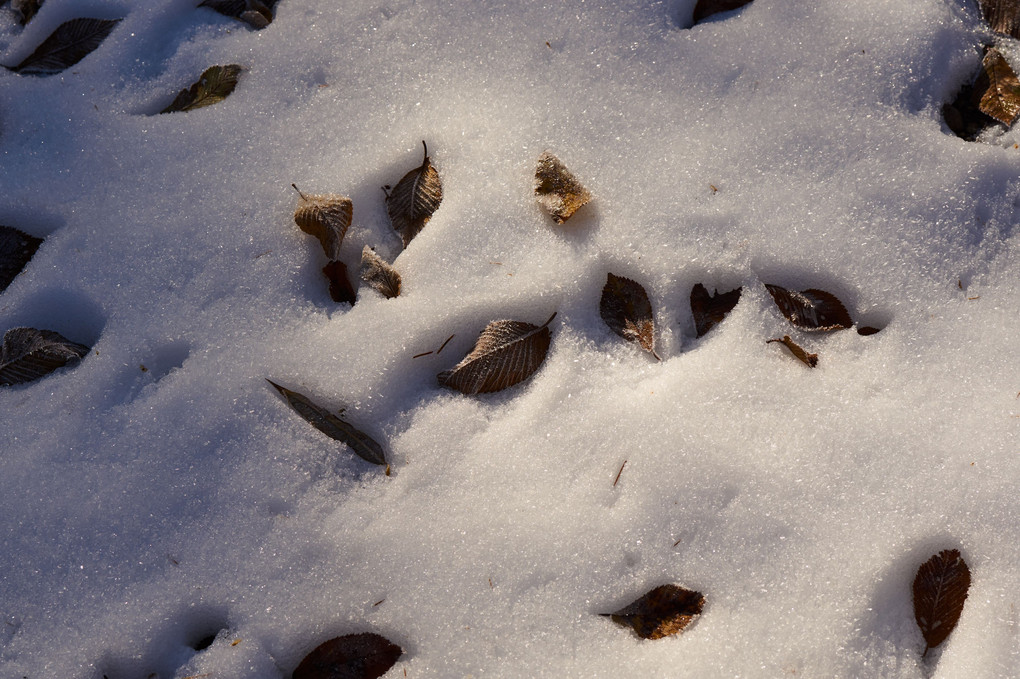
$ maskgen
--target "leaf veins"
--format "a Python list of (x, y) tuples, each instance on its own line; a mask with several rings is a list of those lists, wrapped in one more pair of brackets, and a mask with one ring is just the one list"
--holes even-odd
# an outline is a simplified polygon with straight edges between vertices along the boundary
[(424, 157), (422, 165), (404, 175), (398, 183), (390, 191), (388, 186), (383, 188), (386, 195), (386, 207), (392, 226), (400, 235), (405, 249), (411, 241), (425, 226), (442, 201), (442, 185), (438, 172), (430, 161), (424, 140)]
[(5, 334), (0, 352), (0, 386), (6, 386), (34, 381), (66, 365), (75, 364), (90, 351), (90, 347), (72, 342), (54, 331), (21, 327), (8, 330)]
[(766, 287), (784, 316), (796, 326), (805, 330), (831, 331), (849, 328), (854, 324), (851, 317), (839, 299), (826, 291), (815, 289), (800, 291), (791, 291), (776, 285), (766, 284)]
[(336, 194), (304, 194), (296, 185), (292, 185), (299, 195), (299, 202), (294, 214), (294, 220), (301, 230), (317, 238), (329, 260), (334, 261), (339, 259), (341, 244), (352, 221), (353, 209), (352, 201), (347, 197)]
[(368, 245), (363, 247), (360, 276), (362, 280), (371, 287), (382, 294), (387, 298), (393, 298), (399, 295), (401, 290), (401, 277), (397, 271), (374, 252)]
[(1020, 0), (979, 0), (983, 15), (993, 31), (1020, 39)]
[(723, 293), (718, 292), (711, 296), (703, 285), (699, 283), (693, 287), (690, 298), (696, 331), (696, 336), (700, 338), (724, 319), (727, 314), (735, 307), (740, 298), (742, 287)]
[(817, 366), (818, 360), (817, 354), (811, 354), (794, 342), (789, 335), (784, 335), (783, 339), (771, 339), (766, 341), (766, 343), (780, 343), (787, 347), (793, 355), (806, 365), (812, 368)]
[(28, 75), (50, 75), (58, 73), (77, 63), (94, 50), (106, 39), (120, 21), (91, 18), (78, 18), (63, 23), (47, 38), (39, 45), (33, 53), (16, 66), (8, 68), (13, 71)]
[(637, 343), (657, 359), (661, 360), (654, 348), (654, 327), (652, 306), (644, 288), (633, 280), (609, 273), (600, 299), (600, 315), (613, 332), (629, 341)]
[(919, 567), (913, 583), (913, 596), (915, 619), (926, 642), (925, 656), (930, 649), (942, 644), (954, 629), (961, 615), (971, 581), (970, 570), (957, 549), (940, 551)]
[(556, 317), (555, 312), (543, 325), (537, 326), (526, 322), (507, 320), (500, 320), (489, 323), (481, 333), (472, 351), (452, 369), (438, 374), (438, 381), (443, 385), (469, 395), (499, 391), (524, 381), (536, 372), (546, 357), (551, 340), (548, 324)]
[(1020, 111), (1020, 81), (1004, 57), (997, 49), (991, 48), (986, 53), (982, 62), (982, 67), (974, 86), (974, 96), (978, 98), (978, 107), (981, 112), (1008, 126), (1012, 125)]
[(42, 239), (32, 236), (12, 227), (0, 225), (0, 292), (7, 288), (13, 280), (23, 269), (31, 259), (42, 242)]
[(591, 200), (591, 195), (556, 156), (546, 150), (539, 158), (536, 171), (534, 191), (540, 204), (551, 216), (555, 223), (561, 224), (571, 217), (577, 210)]
[(217, 103), (223, 100), (232, 93), (244, 68), (235, 64), (222, 66), (218, 65), (210, 67), (203, 72), (199, 79), (188, 88), (181, 90), (170, 105), (159, 113), (168, 113), (190, 111)]
[(671, 584), (666, 584), (653, 589), (629, 605), (612, 614), (602, 614), (622, 626), (631, 627), (638, 636), (644, 639), (656, 639), (681, 633), (703, 610), (705, 598), (701, 593)]

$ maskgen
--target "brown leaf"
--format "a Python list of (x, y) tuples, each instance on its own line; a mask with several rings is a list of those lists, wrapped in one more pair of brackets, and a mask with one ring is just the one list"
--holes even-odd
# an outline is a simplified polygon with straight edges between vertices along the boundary
[(208, 68), (203, 72), (197, 81), (188, 88), (182, 89), (171, 103), (159, 113), (161, 114), (190, 111), (215, 104), (223, 100), (232, 93), (236, 86), (240, 75), (243, 71), (243, 67), (235, 64), (215, 65)]
[(322, 270), (323, 273), (329, 281), (329, 289), (330, 295), (334, 302), (339, 303), (348, 303), (353, 306), (356, 301), (356, 292), (349, 280), (348, 271), (346, 264), (339, 260), (335, 260), (328, 263)]
[(723, 293), (717, 292), (713, 295), (709, 294), (706, 288), (700, 282), (693, 287), (690, 298), (696, 331), (696, 336), (700, 338), (724, 319), (727, 314), (735, 307), (740, 298), (742, 287)]
[(699, 0), (694, 10), (693, 21), (696, 24), (715, 14), (735, 10), (748, 4), (753, 0)]
[(877, 334), (881, 329), (876, 327), (870, 326), (863, 326), (859, 327), (857, 331), (859, 335), (866, 336)]
[(557, 224), (561, 224), (571, 217), (578, 209), (590, 201), (592, 196), (556, 156), (546, 150), (539, 158), (536, 171), (534, 191), (539, 202)]
[(807, 330), (829, 331), (850, 328), (854, 323), (840, 300), (830, 293), (822, 290), (812, 289), (801, 291), (791, 291), (777, 285), (765, 284), (767, 288), (783, 315), (797, 327)]
[(957, 549), (941, 551), (920, 566), (913, 583), (913, 596), (915, 619), (926, 642), (925, 656), (927, 651), (943, 643), (955, 627), (961, 615), (971, 581), (970, 570)]
[(661, 360), (654, 348), (654, 333), (653, 310), (647, 294), (641, 285), (632, 280), (609, 273), (600, 299), (600, 315), (614, 333), (629, 341), (637, 343), (654, 356), (657, 360)]
[(388, 298), (399, 296), (401, 289), (401, 277), (397, 271), (374, 252), (367, 244), (363, 249), (361, 264), (361, 279), (368, 285)]
[(1020, 39), (1020, 0), (979, 0), (983, 15), (993, 31)]
[(430, 161), (424, 140), (424, 157), (422, 165), (404, 175), (391, 191), (388, 186), (383, 188), (386, 195), (386, 208), (393, 228), (400, 234), (405, 248), (409, 245), (410, 241), (422, 230), (441, 203), (442, 197), (442, 184), (438, 173)]
[(30, 55), (16, 66), (8, 68), (18, 73), (32, 75), (51, 75), (60, 72), (77, 63), (94, 50), (106, 39), (120, 21), (90, 18), (78, 18), (63, 23)]
[(293, 679), (376, 679), (386, 673), (397, 661), (403, 652), (401, 648), (380, 635), (372, 633), (361, 633), (341, 636), (323, 643), (306, 656), (292, 674)]
[(612, 614), (602, 614), (620, 625), (632, 627), (636, 634), (643, 639), (656, 639), (680, 633), (702, 612), (705, 600), (701, 593), (668, 583), (653, 589), (629, 605)]
[(982, 62), (982, 67), (974, 86), (974, 97), (978, 98), (978, 107), (981, 112), (1008, 126), (1012, 125), (1020, 111), (1020, 81), (1006, 60), (997, 49), (991, 48), (986, 53)]
[(74, 364), (89, 353), (89, 347), (71, 341), (54, 331), (22, 327), (10, 329), (5, 333), (0, 351), (0, 386), (6, 386), (34, 381), (68, 364)]
[(765, 343), (781, 343), (787, 347), (795, 357), (811, 368), (816, 367), (818, 360), (818, 355), (809, 353), (793, 341), (789, 335), (784, 335), (783, 339), (770, 339)]
[(12, 4), (12, 8), (20, 13), (20, 24), (25, 25), (34, 17), (45, 0), (13, 0)]
[(470, 395), (500, 391), (527, 379), (540, 367), (546, 356), (551, 340), (548, 324), (556, 317), (555, 313), (540, 327), (523, 321), (501, 320), (490, 322), (481, 333), (472, 351), (452, 369), (438, 374), (438, 381), (443, 385)]
[(341, 245), (345, 235), (352, 222), (353, 210), (352, 201), (347, 197), (336, 194), (304, 194), (296, 185), (292, 185), (299, 195), (299, 202), (294, 214), (294, 220), (301, 230), (316, 237), (319, 241), (328, 259), (333, 260), (339, 259)]
[(277, 0), (204, 0), (198, 7), (207, 7), (214, 10), (223, 15), (239, 19), (257, 29), (265, 28), (273, 21), (272, 8)]
[(12, 227), (0, 225), (0, 293), (4, 290), (23, 269), (31, 259), (42, 242), (42, 239), (32, 236)]

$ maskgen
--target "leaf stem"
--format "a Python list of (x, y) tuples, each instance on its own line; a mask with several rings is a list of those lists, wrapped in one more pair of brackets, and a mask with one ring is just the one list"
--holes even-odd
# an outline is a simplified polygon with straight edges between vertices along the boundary
[(297, 192), (302, 199), (307, 200), (308, 200), (307, 196), (295, 185), (297, 184), (292, 183), (291, 185)]

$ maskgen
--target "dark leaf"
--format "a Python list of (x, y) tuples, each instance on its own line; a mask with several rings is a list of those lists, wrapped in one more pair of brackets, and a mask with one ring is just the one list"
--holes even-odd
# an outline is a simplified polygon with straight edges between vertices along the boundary
[(735, 10), (748, 4), (753, 0), (699, 0), (694, 10), (693, 21), (696, 24), (715, 14)]
[(34, 75), (51, 75), (60, 72), (77, 63), (94, 50), (106, 39), (120, 20), (109, 20), (90, 18), (78, 18), (63, 23), (28, 57), (10, 70), (23, 74)]
[(20, 13), (20, 21), (21, 25), (26, 25), (35, 15), (45, 0), (14, 0), (12, 3), (12, 8)]
[(299, 393), (285, 388), (267, 379), (269, 383), (282, 394), (294, 410), (314, 427), (326, 435), (349, 446), (353, 452), (366, 461), (378, 465), (386, 465), (386, 474), (390, 473), (382, 446), (366, 434)]
[(807, 330), (829, 331), (850, 328), (854, 323), (840, 300), (830, 293), (815, 288), (802, 291), (791, 291), (776, 285), (765, 284), (767, 288), (783, 315), (797, 327)]
[(268, 26), (272, 20), (272, 15), (267, 11), (262, 11), (254, 9), (242, 12), (238, 18), (256, 30), (260, 30)]
[(24, 327), (9, 329), (4, 336), (0, 356), (0, 386), (4, 386), (30, 382), (40, 378), (66, 365), (76, 363), (90, 351), (89, 347), (69, 341), (57, 332)]
[(247, 0), (205, 0), (197, 6), (209, 8), (225, 16), (236, 18), (240, 17), (241, 13), (249, 9)]
[(555, 313), (540, 327), (523, 321), (501, 320), (490, 322), (481, 333), (472, 351), (452, 369), (438, 374), (440, 384), (468, 394), (489, 393), (508, 388), (528, 378), (540, 367), (546, 356), (551, 340), (548, 325), (556, 315)]
[(632, 628), (638, 636), (644, 639), (656, 639), (680, 633), (702, 612), (705, 600), (701, 593), (668, 583), (653, 589), (629, 605), (612, 614), (603, 614), (618, 624)]
[(199, 79), (187, 89), (182, 89), (175, 98), (172, 103), (159, 113), (168, 113), (190, 111), (217, 103), (225, 99), (235, 88), (243, 68), (235, 64), (221, 66), (217, 65), (210, 67), (203, 72)]
[(709, 294), (707, 290), (702, 284), (698, 283), (693, 287), (690, 298), (692, 311), (694, 319), (697, 337), (701, 337), (723, 320), (728, 313), (735, 307), (740, 298), (742, 287), (723, 293)]
[(43, 239), (32, 236), (12, 227), (0, 225), (0, 293), (4, 290), (23, 269), (35, 253)]
[(373, 633), (360, 633), (347, 635), (335, 638), (320, 645), (305, 657), (293, 673), (293, 679), (376, 679), (386, 673), (397, 661), (403, 652), (401, 648), (383, 637)]
[(881, 329), (876, 327), (868, 326), (862, 326), (864, 327), (859, 327), (857, 331), (859, 335), (868, 336), (879, 333)]
[(421, 166), (409, 172), (390, 190), (386, 194), (386, 208), (393, 228), (400, 234), (405, 248), (409, 245), (410, 241), (422, 230), (441, 203), (442, 197), (442, 184), (438, 173), (430, 161), (427, 151), (427, 147), (423, 140), (424, 158)]
[(795, 357), (811, 368), (816, 367), (818, 360), (818, 355), (809, 353), (793, 341), (789, 335), (784, 335), (783, 339), (770, 339), (765, 343), (781, 343), (787, 347)]
[(294, 220), (301, 230), (316, 237), (320, 242), (328, 259), (333, 260), (339, 259), (341, 245), (345, 235), (352, 222), (353, 210), (352, 201), (347, 197), (336, 194), (304, 194), (293, 183), (292, 185), (299, 195), (299, 202), (294, 214)]
[(398, 272), (374, 252), (367, 244), (363, 249), (361, 264), (361, 279), (368, 285), (388, 298), (399, 296), (401, 289), (401, 278)]
[(591, 195), (556, 156), (546, 150), (539, 158), (536, 171), (534, 191), (540, 204), (552, 217), (557, 224), (561, 224), (571, 217), (577, 210), (591, 200)]
[(943, 643), (955, 627), (961, 615), (971, 581), (970, 570), (957, 549), (941, 551), (920, 566), (913, 583), (913, 597), (915, 618), (927, 645), (925, 652)]
[(977, 105), (981, 112), (1008, 126), (1012, 125), (1020, 111), (1020, 82), (1013, 70), (999, 51), (991, 47), (985, 54), (980, 72), (974, 86), (974, 96), (978, 98)]
[(328, 263), (322, 270), (323, 273), (329, 281), (329, 289), (330, 295), (334, 302), (339, 303), (348, 303), (353, 306), (356, 301), (356, 292), (351, 283), (348, 275), (348, 271), (345, 263), (339, 260), (335, 260)]
[(1020, 0), (979, 0), (983, 15), (993, 31), (1020, 39)]
[(632, 280), (609, 273), (600, 299), (600, 315), (613, 332), (629, 341), (637, 343), (654, 356), (657, 360), (661, 360), (654, 349), (654, 327), (652, 307), (644, 287)]

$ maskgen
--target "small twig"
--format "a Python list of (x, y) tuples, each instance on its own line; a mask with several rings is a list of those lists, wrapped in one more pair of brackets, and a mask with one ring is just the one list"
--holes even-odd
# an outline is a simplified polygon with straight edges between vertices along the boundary
[(169, 554), (167, 554), (167, 557), (171, 564), (176, 565), (174, 566), (179, 566), (179, 562), (173, 557)]
[(385, 597), (384, 599), (380, 600), (373, 604), (373, 607), (377, 607), (378, 606), (385, 601)]
[(297, 192), (301, 198), (307, 200), (307, 196), (297, 187), (295, 183), (290, 184)]
[(451, 335), (440, 347), (435, 353), (438, 355), (445, 347), (455, 336), (456, 335)]
[(433, 353), (435, 353), (433, 351), (429, 351), (427, 352), (421, 353), (413, 356), (412, 359), (414, 359), (432, 354)]
[(494, 587), (491, 577), (487, 579), (491, 589), (495, 588)]
[(272, 252), (272, 249), (270, 249), (260, 253), (254, 257), (254, 261)]
[(980, 299), (980, 295), (976, 296), (966, 298), (970, 301)]
[(715, 186), (711, 184), (709, 185), (713, 193), (713, 194), (718, 192), (718, 188)]
[(613, 486), (614, 487), (616, 486), (619, 480), (623, 470), (628, 460), (625, 460), (621, 466), (617, 475), (614, 481)]
[(235, 646), (241, 643), (242, 639), (238, 638), (231, 642), (231, 646)]

